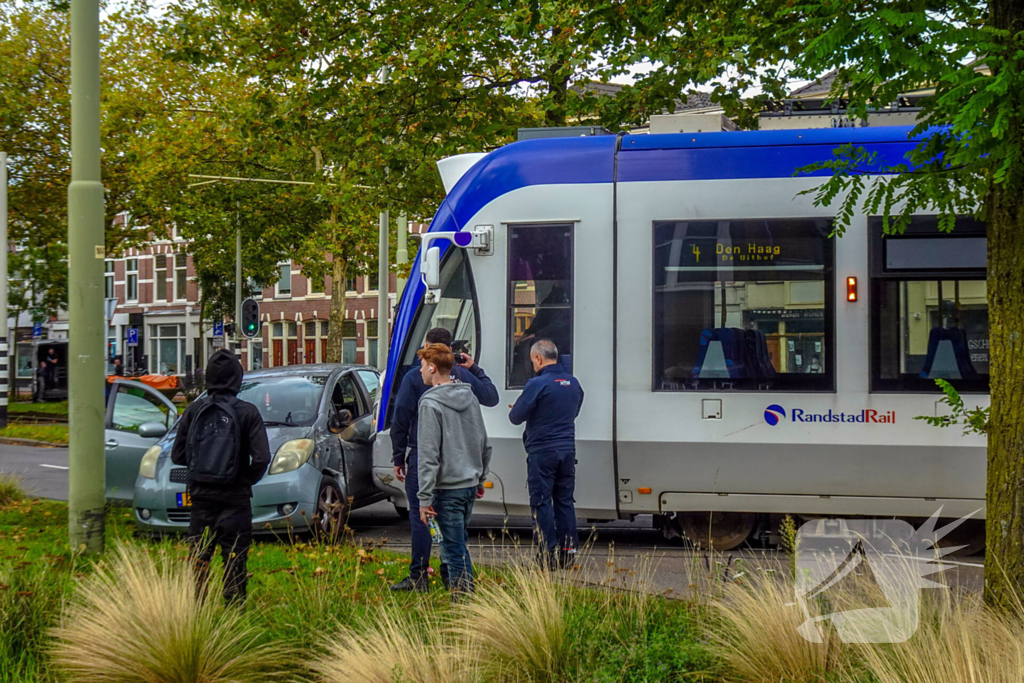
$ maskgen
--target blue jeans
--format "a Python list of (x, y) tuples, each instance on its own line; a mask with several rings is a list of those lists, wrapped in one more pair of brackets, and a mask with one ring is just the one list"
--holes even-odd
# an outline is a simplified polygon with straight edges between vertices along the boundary
[(441, 547), (442, 562), (447, 563), (451, 590), (455, 592), (473, 592), (473, 570), (468, 548), (468, 528), (477, 494), (477, 486), (460, 489), (436, 489), (433, 494), (432, 505), (437, 515), (436, 520), (443, 536)]
[(538, 547), (553, 553), (557, 549), (574, 549), (579, 545), (574, 504), (575, 472), (575, 450), (556, 451), (542, 451), (529, 453), (527, 458), (528, 478), (531, 511), (534, 519), (534, 540)]
[[(405, 490), (407, 495), (411, 536), (411, 547), (410, 578), (414, 581), (426, 581), (432, 545), (432, 540), (428, 527), (419, 519), (420, 508), (418, 496), (418, 463), (416, 451), (411, 451), (407, 459), (406, 468)], [(448, 568), (442, 555), (440, 570), (442, 582), (448, 583)]]

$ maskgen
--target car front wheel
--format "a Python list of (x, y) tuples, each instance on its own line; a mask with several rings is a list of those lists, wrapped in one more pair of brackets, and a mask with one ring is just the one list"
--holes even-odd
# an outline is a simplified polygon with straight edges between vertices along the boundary
[(320, 485), (314, 517), (313, 532), (321, 540), (332, 542), (339, 539), (345, 526), (346, 510), (346, 502), (340, 487), (335, 479), (328, 477), (324, 477)]

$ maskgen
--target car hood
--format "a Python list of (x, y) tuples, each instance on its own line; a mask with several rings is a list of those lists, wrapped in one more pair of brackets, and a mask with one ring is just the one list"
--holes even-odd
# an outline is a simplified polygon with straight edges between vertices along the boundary
[[(271, 455), (275, 455), (278, 449), (286, 442), (297, 439), (314, 438), (314, 429), (312, 425), (300, 426), (279, 426), (273, 425), (266, 427)], [(177, 429), (175, 428), (164, 437), (160, 443), (162, 447), (161, 458), (169, 457), (176, 435)]]

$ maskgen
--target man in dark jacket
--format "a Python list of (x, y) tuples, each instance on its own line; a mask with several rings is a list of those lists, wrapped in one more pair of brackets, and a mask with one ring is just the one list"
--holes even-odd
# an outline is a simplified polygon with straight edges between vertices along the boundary
[[(409, 516), (411, 527), (411, 552), (410, 575), (390, 588), (397, 591), (415, 590), (422, 591), (427, 589), (427, 572), (432, 544), (428, 527), (421, 520), (420, 516), (417, 447), (417, 428), (419, 399), (430, 387), (423, 381), (419, 363), (403, 377), (395, 402), (395, 410), (391, 430), (393, 457), (396, 479), (404, 482), (409, 506)], [(484, 371), (468, 354), (463, 352), (452, 369), (451, 376), (455, 381), (469, 385), (480, 404), (487, 407), (495, 407), (499, 401), (498, 391)], [(432, 343), (439, 343), (451, 348), (453, 340), (451, 333), (442, 326), (428, 330), (423, 348)], [(447, 567), (442, 564), (442, 578), (447, 581)]]
[(207, 401), (224, 402), (234, 412), (239, 430), (239, 444), (237, 473), (233, 482), (221, 484), (193, 482), (190, 475), (188, 488), (191, 499), (191, 512), (188, 538), (191, 545), (199, 595), (205, 595), (210, 563), (217, 544), (220, 548), (225, 568), (223, 594), (226, 602), (245, 602), (247, 581), (247, 557), (252, 535), (252, 515), (251, 506), (252, 486), (264, 476), (271, 459), (268, 438), (262, 418), (256, 406), (236, 398), (242, 382), (243, 370), (235, 356), (227, 350), (219, 350), (211, 356), (206, 369), (206, 395), (189, 406), (179, 421), (171, 458), (174, 464), (188, 467), (190, 471), (204, 458), (214, 458), (219, 454), (199, 452), (189, 457), (189, 434), (196, 416)]
[(578, 381), (558, 364), (558, 348), (550, 340), (538, 340), (531, 348), (531, 361), (537, 376), (527, 382), (521, 395), (511, 409), (509, 420), (515, 425), (526, 423), (523, 439), (527, 456), (528, 482), (531, 509), (534, 520), (535, 538), (543, 563), (551, 565), (556, 559), (562, 567), (572, 566), (578, 541), (574, 501), (575, 475), (575, 420), (582, 406), (584, 393)]

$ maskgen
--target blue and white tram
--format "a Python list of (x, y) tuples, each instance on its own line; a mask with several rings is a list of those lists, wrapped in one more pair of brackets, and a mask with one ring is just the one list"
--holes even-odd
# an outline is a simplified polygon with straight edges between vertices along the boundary
[(948, 378), (972, 406), (988, 403), (988, 361), (984, 225), (964, 218), (951, 235), (937, 232), (935, 216), (919, 215), (904, 235), (882, 239), (881, 218), (858, 213), (843, 238), (830, 237), (835, 207), (817, 207), (805, 191), (822, 183), (822, 174), (798, 175), (796, 169), (829, 158), (840, 144), (856, 142), (875, 154), (879, 167), (905, 162), (909, 128), (894, 127), (543, 139), (511, 144), (485, 155), (462, 155), (439, 163), (448, 194), (433, 220), (396, 316), (391, 357), (380, 393), (375, 478), (401, 507), (405, 494), (392, 476), (389, 431), (397, 385), (430, 327), (444, 324), (488, 372), (501, 393), (500, 408), (483, 410), (493, 449), (492, 482), (477, 510), (488, 513), (529, 514), (521, 428), (509, 424), (507, 410), (531, 375), (527, 351), (534, 338), (551, 338), (588, 393), (578, 424), (577, 506), (581, 517), (605, 520), (652, 513), (667, 531), (710, 540), (718, 548), (734, 547), (781, 514), (928, 517), (941, 507), (943, 517), (960, 517), (984, 506), (985, 440), (927, 426), (915, 417), (943, 410), (933, 379)]

